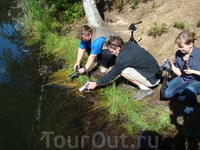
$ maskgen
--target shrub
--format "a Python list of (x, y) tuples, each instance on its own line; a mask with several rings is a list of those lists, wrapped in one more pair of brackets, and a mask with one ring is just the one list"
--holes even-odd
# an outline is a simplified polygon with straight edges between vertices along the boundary
[[(84, 17), (85, 13), (84, 14), (84, 10), (82, 6), (82, 2), (78, 0), (62, 0), (64, 1), (53, 0), (55, 4), (51, 6), (51, 9), (50, 10), (53, 16), (54, 16), (61, 21), (65, 21), (69, 23), (73, 23), (75, 21), (80, 19)], [(49, 2), (48, 2), (49, 4), (51, 3)]]
[(134, 9), (137, 8), (139, 3), (142, 2), (146, 2), (148, 0), (129, 0), (129, 4), (130, 3), (132, 8)]
[(166, 23), (162, 23), (161, 26), (158, 26), (157, 22), (154, 22), (154, 27), (151, 27), (148, 31), (148, 36), (154, 36), (152, 37), (160, 36), (164, 33), (167, 33), (169, 28), (168, 27)]
[(174, 23), (173, 27), (183, 30), (186, 28), (185, 22), (181, 21), (174, 21)]
[(197, 26), (198, 27), (200, 27), (200, 19), (198, 19)]
[(124, 6), (123, 0), (117, 0), (115, 4), (115, 8), (119, 9), (121, 11), (123, 8), (123, 4)]
[(134, 9), (138, 7), (137, 5), (143, 0), (129, 0), (130, 3), (132, 8)]

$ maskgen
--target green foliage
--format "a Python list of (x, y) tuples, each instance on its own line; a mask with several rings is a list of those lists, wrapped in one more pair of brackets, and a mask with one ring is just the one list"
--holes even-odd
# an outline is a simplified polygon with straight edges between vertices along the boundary
[(169, 110), (161, 106), (152, 106), (148, 103), (148, 99), (136, 100), (135, 101), (130, 98), (133, 94), (132, 90), (128, 90), (128, 89), (123, 87), (123, 85), (117, 86), (116, 86), (114, 82), (112, 85), (106, 88), (104, 93), (105, 97), (103, 101), (98, 102), (96, 105), (100, 107), (107, 108), (108, 112), (114, 115), (117, 119), (124, 120), (124, 127), (130, 132), (138, 132), (142, 130), (150, 130), (155, 131), (161, 134), (165, 133), (164, 127), (169, 129), (174, 130), (174, 126), (170, 124), (170, 119), (168, 113)]
[(115, 8), (119, 9), (121, 11), (123, 8), (123, 4), (124, 6), (123, 0), (117, 0), (115, 4)]
[(84, 10), (82, 6), (82, 1), (78, 0), (64, 0), (62, 1), (58, 0), (54, 0), (50, 1), (46, 0), (46, 3), (52, 6), (51, 7), (49, 10), (51, 11), (51, 12), (53, 16), (54, 16), (61, 21), (65, 21), (69, 23), (73, 23), (75, 21), (80, 19), (84, 17), (85, 13), (84, 14)]
[(31, 32), (41, 32), (41, 30), (46, 31), (50, 31), (55, 32), (61, 29), (61, 23), (56, 20), (56, 18), (54, 18), (51, 16), (51, 12), (48, 10), (48, 6), (43, 2), (41, 1), (27, 0), (29, 1), (25, 1), (18, 4), (21, 5), (22, 8), (26, 10), (25, 14), (26, 13), (24, 18), (21, 18), (22, 25), (23, 23), (24, 25), (24, 32), (28, 32), (32, 34)]
[(129, 0), (129, 4), (130, 3), (132, 8), (134, 8), (134, 9), (138, 7), (137, 5), (144, 0)]
[(157, 2), (156, 4), (155, 0), (153, 0), (152, 7), (153, 9), (157, 7)]
[(185, 22), (181, 21), (174, 21), (173, 27), (183, 30), (186, 28)]
[(156, 23), (158, 22), (154, 22), (154, 26), (149, 29), (148, 31), (148, 35), (150, 36), (157, 37), (155, 36), (160, 36), (164, 33), (167, 33), (169, 29), (169, 28), (166, 23), (162, 23), (160, 26)]
[(19, 4), (23, 6), (21, 7), (26, 10), (26, 15), (29, 15), (24, 19), (29, 19), (28, 21), (32, 20), (47, 21), (45, 20), (51, 21), (52, 19), (50, 15), (50, 13), (51, 12), (47, 11), (47, 7), (45, 3), (41, 1), (30, 0), (26, 0), (28, 1), (25, 1), (22, 3)]
[[(41, 1), (28, 0), (30, 1), (25, 1), (27, 7), (26, 8), (28, 13), (26, 15), (23, 24), (24, 22), (24, 29), (26, 32), (28, 38), (26, 38), (25, 44), (28, 46), (32, 46), (36, 45), (40, 47), (40, 55), (45, 55), (45, 57), (48, 57), (55, 60), (63, 60), (63, 63), (66, 63), (70, 69), (73, 68), (73, 63), (76, 58), (79, 41), (78, 39), (74, 37), (60, 36), (61, 29), (62, 27), (61, 23), (54, 18), (47, 7), (49, 6)], [(66, 1), (59, 1), (59, 3), (64, 2), (68, 2)], [(74, 1), (71, 1), (71, 5), (72, 3)], [(66, 31), (61, 30), (64, 32)], [(21, 5), (23, 4), (22, 2)], [(76, 6), (78, 5), (73, 5)]]
[[(147, 0), (129, 0), (129, 4), (130, 3), (132, 8), (134, 9), (137, 8), (139, 3), (149, 1)], [(148, 0), (151, 1), (153, 0)]]
[(200, 19), (198, 19), (197, 26), (198, 27), (200, 27)]
[[(59, 60), (61, 59), (65, 61), (67, 68), (63, 69), (64, 71), (58, 70), (59, 73), (54, 76), (53, 82), (66, 82), (67, 74), (74, 72), (73, 67), (76, 59), (79, 40), (74, 37), (60, 36), (60, 30), (61, 26), (59, 22), (54, 18), (56, 12), (62, 11), (60, 12), (61, 16), (60, 15), (61, 20), (65, 19), (69, 17), (73, 14), (73, 9), (78, 10), (78, 5), (69, 4), (70, 7), (75, 6), (71, 9), (68, 9), (72, 12), (68, 12), (66, 8), (67, 6), (62, 2), (67, 2), (67, 0), (57, 3), (49, 9), (48, 6), (40, 1), (36, 1), (30, 0), (34, 6), (30, 5), (26, 8), (29, 13), (27, 15), (28, 21), (25, 22), (25, 27), (29, 34), (27, 41), (28, 45), (34, 45), (36, 44), (40, 46), (40, 54), (53, 59)], [(121, 86), (117, 86), (113, 83), (112, 86), (106, 88), (104, 94), (105, 98), (101, 101), (96, 104), (99, 107), (106, 108), (110, 114), (111, 114), (115, 117), (125, 121), (124, 126), (129, 131), (136, 131), (147, 130), (145, 129), (156, 131), (160, 133), (164, 133), (165, 132), (164, 128), (169, 128), (173, 130), (173, 126), (170, 121), (167, 109), (162, 107), (150, 106), (148, 103), (148, 99), (143, 99), (138, 101), (134, 101), (130, 98), (133, 94), (132, 91), (126, 89)], [(160, 35), (163, 33), (168, 31), (166, 24), (162, 24), (160, 29), (155, 22), (155, 26), (160, 31), (155, 35)], [(78, 79), (81, 84), (86, 82), (87, 78), (86, 76), (82, 76)], [(37, 18), (40, 14), (42, 17)], [(52, 0), (51, 3), (56, 2)], [(77, 18), (74, 16), (71, 18)], [(61, 76), (57, 75), (60, 74)]]
[[(148, 0), (116, 0), (114, 5), (115, 7), (116, 8), (120, 10), (121, 11), (122, 10), (124, 5), (126, 2), (130, 3), (132, 9), (133, 8), (134, 9), (138, 7), (138, 4), (142, 2), (146, 2)], [(155, 5), (154, 3), (153, 5)]]
[(44, 49), (44, 53), (46, 53), (48, 55), (52, 55), (58, 59), (58, 58), (61, 59), (66, 60), (67, 65), (68, 64), (71, 64), (72, 61), (73, 63), (75, 59), (76, 61), (77, 49), (79, 42), (79, 40), (77, 39), (63, 36), (63, 37), (53, 33), (47, 32), (46, 35), (46, 37), (44, 41), (45, 44)]
[(80, 3), (73, 3), (75, 4), (70, 5), (72, 6), (66, 5), (70, 7), (69, 8), (62, 12), (61, 19), (61, 20), (68, 21), (70, 23), (71, 23), (79, 19), (83, 18), (85, 14), (83, 8), (82, 8)]

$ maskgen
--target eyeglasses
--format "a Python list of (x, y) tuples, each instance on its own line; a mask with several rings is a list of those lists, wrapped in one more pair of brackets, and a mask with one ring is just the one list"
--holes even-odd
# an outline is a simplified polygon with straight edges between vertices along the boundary
[(116, 47), (120, 47), (118, 45), (114, 44), (109, 44)]

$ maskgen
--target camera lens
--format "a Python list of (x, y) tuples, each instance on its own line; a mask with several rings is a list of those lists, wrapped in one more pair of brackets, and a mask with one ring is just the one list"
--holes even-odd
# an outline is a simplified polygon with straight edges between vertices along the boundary
[(68, 76), (72, 79), (78, 76), (79, 74), (79, 72), (75, 72), (72, 74)]

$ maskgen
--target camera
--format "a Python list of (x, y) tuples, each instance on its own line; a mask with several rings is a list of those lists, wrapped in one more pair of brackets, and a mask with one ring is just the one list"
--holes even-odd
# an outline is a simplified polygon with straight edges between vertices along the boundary
[[(88, 84), (87, 82), (83, 85), (83, 86), (79, 88), (79, 91), (82, 92), (82, 91), (87, 90)], [(91, 80), (88, 81), (89, 83), (90, 81)]]
[(83, 86), (79, 88), (80, 93), (81, 92), (85, 90), (89, 90), (87, 89), (88, 85), (88, 82), (91, 82), (91, 80), (88, 80)]
[(77, 77), (78, 77), (79, 73), (78, 71), (78, 67), (76, 67), (76, 71), (72, 74), (67, 77), (70, 77), (71, 81), (72, 80)]
[(169, 59), (168, 58), (160, 68), (161, 71), (166, 71), (164, 70), (168, 71), (171, 71), (172, 69), (172, 65)]

